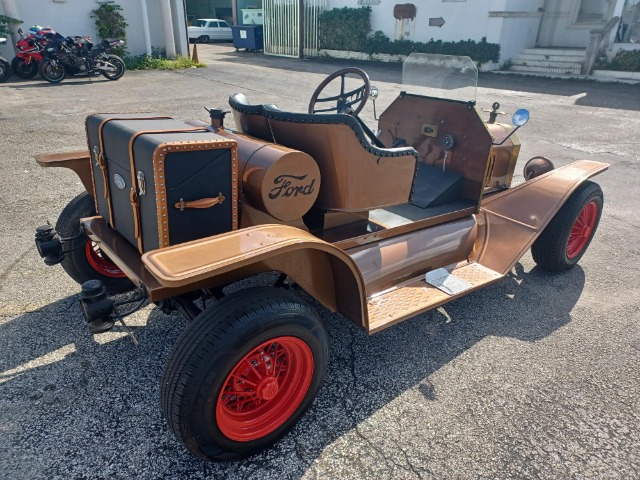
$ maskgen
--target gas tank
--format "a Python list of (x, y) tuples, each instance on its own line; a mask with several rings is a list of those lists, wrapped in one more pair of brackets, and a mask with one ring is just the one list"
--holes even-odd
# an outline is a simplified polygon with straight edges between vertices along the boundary
[(242, 183), (242, 190), (249, 204), (281, 221), (291, 221), (302, 217), (314, 204), (318, 195), (321, 181), (319, 168), (314, 159), (306, 153), (218, 127), (215, 133), (236, 141), (238, 145), (239, 173)]

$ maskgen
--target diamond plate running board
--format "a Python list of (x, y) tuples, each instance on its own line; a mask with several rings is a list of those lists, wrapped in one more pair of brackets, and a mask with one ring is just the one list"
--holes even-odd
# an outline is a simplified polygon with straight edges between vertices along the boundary
[(425, 311), (435, 308), (502, 279), (503, 275), (476, 263), (462, 265), (450, 271), (456, 277), (470, 284), (469, 288), (454, 295), (450, 295), (427, 283), (423, 274), (410, 280), (393, 289), (368, 299), (369, 333), (374, 333)]

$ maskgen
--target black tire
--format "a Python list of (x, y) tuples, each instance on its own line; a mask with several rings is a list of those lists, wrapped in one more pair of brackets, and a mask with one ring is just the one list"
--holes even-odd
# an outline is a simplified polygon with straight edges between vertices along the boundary
[(10, 78), (12, 74), (12, 71), (11, 66), (8, 61), (2, 58), (0, 58), (0, 83), (4, 82)]
[(38, 62), (32, 61), (28, 64), (25, 63), (23, 58), (19, 57), (14, 57), (11, 63), (11, 68), (14, 74), (20, 78), (25, 79), (30, 79), (34, 77), (38, 74)]
[[(578, 263), (586, 251), (593, 238), (599, 223), (603, 206), (603, 192), (597, 183), (587, 181), (580, 185), (558, 212), (533, 244), (531, 250), (534, 261), (541, 267), (547, 270), (556, 272), (568, 270)], [(584, 227), (585, 222), (589, 224), (588, 229)]]
[[(161, 385), (161, 407), (167, 422), (178, 439), (195, 455), (210, 460), (227, 460), (247, 456), (271, 445), (291, 429), (311, 404), (321, 385), (326, 371), (329, 356), (327, 336), (323, 326), (313, 309), (289, 292), (271, 287), (255, 287), (230, 295), (201, 313), (187, 328), (178, 341), (165, 367)], [(223, 401), (223, 389), (238, 378), (243, 386), (234, 385), (234, 389), (242, 388), (246, 392), (249, 376), (231, 375), (250, 362), (261, 370), (266, 369), (264, 379), (254, 384), (257, 393), (269, 374), (269, 360), (281, 358), (280, 368), (286, 362), (287, 367), (274, 396), (265, 400), (254, 395), (255, 400), (261, 409), (257, 422), (274, 421), (274, 416), (283, 422), (259, 433), (256, 438), (237, 440), (232, 439), (222, 421), (227, 416), (251, 414), (251, 412), (234, 413)], [(294, 361), (297, 357), (286, 353), (272, 357), (264, 352), (277, 351), (281, 341), (303, 342), (312, 356), (311, 369), (308, 361)], [(310, 376), (309, 386), (306, 391), (301, 387), (295, 388), (286, 380), (298, 378), (297, 369)], [(227, 402), (250, 403), (244, 396), (227, 396)], [(275, 376), (282, 375), (276, 362), (272, 362), (271, 368)], [(291, 399), (292, 391), (299, 392), (295, 401), (283, 403), (283, 399)], [(259, 431), (257, 424), (254, 429), (246, 428), (242, 431), (254, 434)], [(256, 356), (263, 363), (254, 363)]]
[(66, 76), (66, 72), (64, 66), (58, 61), (55, 66), (52, 64), (51, 59), (48, 58), (39, 63), (39, 72), (43, 79), (51, 83), (60, 83)]
[(200, 43), (209, 43), (210, 39), (209, 36), (205, 35), (202, 35), (198, 37), (197, 42)]
[(102, 72), (103, 76), (109, 80), (117, 80), (123, 76), (126, 70), (125, 64), (123, 60), (119, 57), (115, 55), (108, 55), (108, 62), (116, 67), (116, 73), (106, 72)]
[[(80, 237), (64, 244), (63, 248), (66, 252), (61, 265), (65, 271), (72, 279), (81, 284), (89, 280), (97, 279), (103, 281), (108, 291), (112, 293), (117, 293), (133, 289), (134, 285), (127, 277), (123, 275), (111, 261), (99, 251), (86, 235), (82, 233)], [(66, 238), (74, 237), (81, 232), (80, 223), (80, 218), (95, 216), (96, 212), (93, 199), (87, 192), (83, 192), (72, 200), (62, 211), (56, 224), (56, 229), (61, 237)], [(101, 272), (92, 266), (91, 259), (100, 261), (100, 265), (105, 265), (110, 268), (103, 268)], [(88, 252), (88, 248), (94, 249), (92, 253)]]

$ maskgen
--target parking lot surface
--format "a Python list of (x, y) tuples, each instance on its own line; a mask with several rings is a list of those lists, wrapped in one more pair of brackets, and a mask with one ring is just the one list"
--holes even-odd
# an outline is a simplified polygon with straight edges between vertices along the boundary
[[(239, 53), (226, 45), (198, 45), (199, 55), (209, 68), (174, 72), (127, 72), (120, 81), (71, 79), (54, 86), (40, 80), (0, 83), (0, 477), (9, 479), (56, 478), (199, 478), (258, 479), (281, 478), (583, 479), (590, 478), (627, 479), (640, 477), (640, 233), (640, 137), (640, 87), (481, 74), (478, 104), (487, 108), (496, 99), (509, 114), (521, 107), (530, 109), (532, 121), (519, 131), (522, 146), (517, 174), (530, 156), (545, 155), (560, 166), (581, 158), (610, 162), (610, 170), (596, 178), (606, 194), (604, 212), (598, 233), (579, 266), (564, 274), (549, 274), (536, 268), (528, 253), (503, 282), (369, 337), (343, 318), (318, 307), (330, 335), (330, 366), (324, 385), (311, 409), (288, 436), (269, 450), (240, 462), (206, 463), (187, 453), (171, 434), (159, 410), (159, 380), (164, 363), (186, 323), (178, 315), (166, 316), (150, 305), (128, 319), (141, 345), (136, 349), (120, 329), (94, 338), (87, 332), (78, 305), (79, 287), (58, 267), (46, 267), (37, 254), (32, 238), (36, 225), (55, 220), (66, 203), (83, 190), (78, 178), (67, 169), (40, 169), (33, 160), (33, 154), (85, 149), (84, 118), (92, 112), (154, 112), (182, 119), (208, 119), (203, 107), (226, 107), (229, 94), (242, 91), (255, 103), (275, 103), (282, 109), (305, 112), (312, 92), (325, 76), (345, 64), (294, 60)], [(365, 67), (380, 92), (379, 113), (401, 90), (398, 65)], [(361, 114), (370, 127), (375, 125), (370, 105)], [(275, 281), (266, 275), (255, 282)]]

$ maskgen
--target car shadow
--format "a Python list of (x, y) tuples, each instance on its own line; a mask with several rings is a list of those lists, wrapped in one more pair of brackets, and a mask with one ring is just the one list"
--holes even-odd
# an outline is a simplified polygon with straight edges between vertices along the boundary
[[(4, 399), (2, 415), (4, 435), (16, 451), (6, 452), (20, 464), (22, 471), (32, 471), (36, 477), (71, 476), (92, 472), (102, 464), (115, 465), (114, 476), (132, 476), (153, 467), (172, 477), (201, 476), (219, 478), (249, 478), (265, 472), (282, 473), (283, 478), (300, 478), (327, 447), (412, 388), (430, 402), (438, 400), (439, 386), (430, 376), (488, 337), (505, 337), (524, 342), (538, 342), (571, 322), (571, 312), (581, 295), (586, 277), (579, 265), (564, 274), (549, 274), (536, 267), (527, 274), (519, 263), (512, 272), (499, 283), (370, 336), (339, 315), (331, 313), (302, 291), (301, 296), (319, 310), (330, 336), (330, 364), (324, 383), (314, 403), (292, 431), (270, 449), (244, 460), (221, 463), (204, 462), (187, 453), (170, 432), (159, 410), (159, 380), (172, 348), (187, 323), (178, 315), (164, 315), (158, 308), (148, 307), (129, 321), (141, 346), (135, 347), (120, 328), (93, 339), (87, 332), (74, 295), (33, 312), (24, 314), (0, 325), (0, 335), (5, 353), (0, 360), (0, 378)], [(259, 283), (273, 284), (277, 276), (265, 273)], [(78, 463), (77, 453), (92, 451)]]

